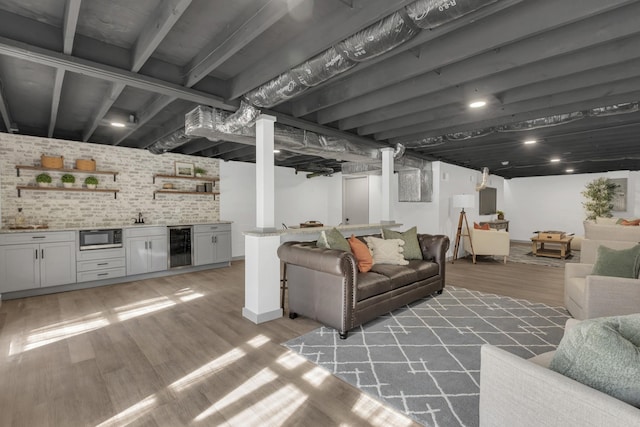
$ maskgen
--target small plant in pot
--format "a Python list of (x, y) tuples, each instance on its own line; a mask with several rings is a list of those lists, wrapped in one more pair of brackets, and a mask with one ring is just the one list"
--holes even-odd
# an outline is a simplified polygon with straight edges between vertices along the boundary
[(75, 176), (71, 174), (65, 174), (61, 176), (61, 180), (65, 188), (69, 188), (72, 187), (75, 182)]
[(500, 210), (497, 210), (496, 213), (497, 215), (497, 219), (500, 220), (504, 220), (504, 212)]
[(89, 176), (84, 180), (85, 184), (88, 189), (95, 189), (98, 183), (99, 182), (97, 178), (93, 176)]
[(39, 187), (47, 187), (52, 181), (52, 180), (51, 176), (45, 173), (41, 173), (36, 177), (36, 181)]
[(206, 170), (202, 168), (197, 167), (193, 169), (196, 177), (201, 177), (205, 175), (206, 174)]

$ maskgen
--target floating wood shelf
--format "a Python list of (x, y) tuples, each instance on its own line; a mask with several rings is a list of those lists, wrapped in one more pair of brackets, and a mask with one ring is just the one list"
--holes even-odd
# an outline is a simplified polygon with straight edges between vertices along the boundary
[(155, 183), (156, 178), (171, 179), (196, 180), (194, 181), (210, 182), (214, 183), (220, 180), (220, 178), (218, 177), (205, 177), (207, 176), (199, 177), (181, 176), (175, 175), (155, 174), (153, 177), (153, 181), (154, 185)]
[(156, 194), (182, 194), (203, 195), (210, 195), (214, 196), (214, 200), (215, 200), (215, 196), (221, 194), (218, 192), (201, 192), (193, 191), (171, 190), (157, 190), (155, 191), (154, 192), (154, 199), (156, 198)]
[(115, 171), (102, 171), (96, 170), (92, 171), (77, 169), (51, 168), (49, 168), (38, 166), (16, 165), (17, 175), (19, 178), (21, 169), (27, 170), (44, 171), (49, 171), (69, 173), (80, 173), (92, 175), (93, 174), (109, 175), (113, 175), (114, 183), (116, 180), (116, 176), (120, 173)]
[(86, 192), (109, 193), (114, 193), (114, 199), (118, 198), (117, 197), (117, 193), (121, 190), (117, 189), (97, 189), (80, 188), (50, 187), (27, 186), (17, 186), (18, 193), (18, 197), (21, 197), (21, 191), (25, 190), (36, 191), (55, 191), (78, 192)]

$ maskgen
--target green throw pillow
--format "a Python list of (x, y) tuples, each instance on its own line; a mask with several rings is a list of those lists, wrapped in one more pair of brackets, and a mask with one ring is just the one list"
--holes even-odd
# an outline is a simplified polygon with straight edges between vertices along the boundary
[(417, 236), (417, 228), (415, 226), (403, 232), (398, 232), (382, 228), (382, 235), (384, 239), (400, 239), (405, 242), (403, 255), (406, 260), (422, 260), (423, 258)]
[(598, 246), (596, 260), (592, 272), (593, 275), (629, 278), (638, 278), (640, 267), (640, 244), (628, 249), (620, 250), (612, 249), (602, 245)]
[(321, 232), (319, 237), (317, 241), (316, 242), (316, 246), (318, 247), (325, 248), (329, 248), (324, 231), (322, 232)]
[(629, 404), (640, 408), (640, 313), (626, 316), (608, 317), (585, 320), (571, 328), (562, 339), (550, 365), (550, 369), (612, 396)]
[(342, 234), (335, 227), (330, 230), (321, 232), (323, 236), (328, 248), (342, 250), (347, 252), (352, 253), (351, 248), (348, 242)]

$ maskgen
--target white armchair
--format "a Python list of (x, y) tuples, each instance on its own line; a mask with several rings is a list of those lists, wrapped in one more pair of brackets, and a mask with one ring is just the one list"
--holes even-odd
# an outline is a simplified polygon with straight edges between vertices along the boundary
[(568, 263), (565, 267), (565, 281), (564, 294), (565, 306), (574, 318), (581, 320), (599, 317), (633, 314), (640, 312), (640, 279), (600, 276), (590, 275), (594, 264)]
[(468, 231), (470, 232), (471, 242), (473, 246), (473, 251), (469, 241), (469, 237), (465, 235), (464, 242), (464, 250), (473, 254), (473, 263), (476, 263), (476, 255), (483, 255), (504, 256), (504, 263), (506, 264), (509, 253), (510, 246), (509, 233), (503, 230), (496, 230), (492, 229), (488, 230), (483, 230), (472, 228)]

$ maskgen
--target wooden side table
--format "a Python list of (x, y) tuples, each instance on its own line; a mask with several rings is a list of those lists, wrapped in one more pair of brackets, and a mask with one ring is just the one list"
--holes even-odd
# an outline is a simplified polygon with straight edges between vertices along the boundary
[(479, 226), (480, 225), (488, 224), (490, 228), (498, 230), (502, 230), (503, 229), (507, 231), (508, 233), (509, 229), (509, 220), (495, 220), (491, 221), (487, 221), (479, 222)]

